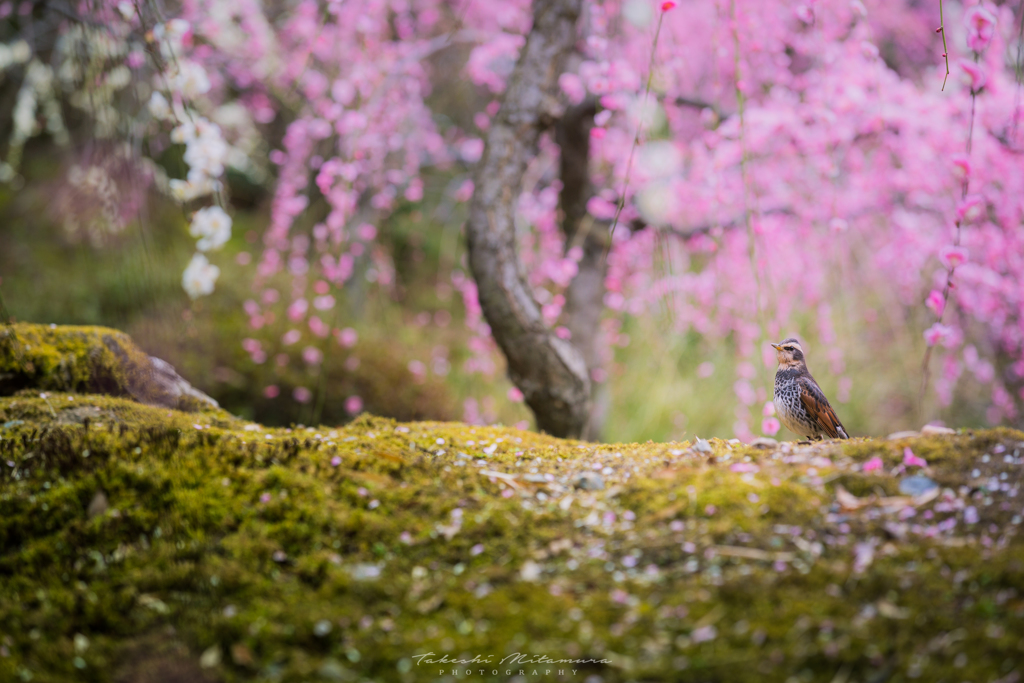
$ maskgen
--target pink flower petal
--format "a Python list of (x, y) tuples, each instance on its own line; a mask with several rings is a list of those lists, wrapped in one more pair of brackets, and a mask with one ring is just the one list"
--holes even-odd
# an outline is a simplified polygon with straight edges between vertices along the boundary
[(926, 467), (927, 463), (924, 459), (919, 457), (914, 454), (910, 447), (905, 447), (904, 453), (903, 464), (909, 467), (913, 466), (922, 467)]
[(865, 472), (879, 471), (883, 469), (884, 464), (881, 458), (877, 456), (874, 456), (864, 463), (862, 470)]

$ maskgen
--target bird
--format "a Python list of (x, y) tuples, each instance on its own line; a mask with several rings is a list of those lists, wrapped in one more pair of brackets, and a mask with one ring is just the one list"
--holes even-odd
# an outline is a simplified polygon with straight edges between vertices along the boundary
[(828, 438), (835, 439), (849, 439), (849, 435), (822, 390), (808, 370), (802, 346), (796, 338), (789, 338), (779, 343), (770, 345), (776, 350), (779, 365), (775, 378), (773, 403), (782, 422), (788, 429), (802, 437), (813, 440)]

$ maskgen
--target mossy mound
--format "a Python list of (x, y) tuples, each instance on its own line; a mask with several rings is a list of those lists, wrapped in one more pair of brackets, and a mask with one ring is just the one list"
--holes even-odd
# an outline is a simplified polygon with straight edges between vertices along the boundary
[[(1024, 655), (1024, 544), (1020, 536), (1024, 434), (1007, 430), (758, 449), (727, 442), (609, 445), (568, 442), (510, 429), (361, 418), (343, 428), (269, 429), (216, 412), (189, 414), (102, 396), (55, 394), (0, 398), (0, 681), (330, 681), (537, 680), (606, 681), (1016, 681)], [(929, 483), (904, 496), (909, 474), (926, 475)]]
[(137, 347), (128, 335), (109, 328), (65, 326), (17, 323), (0, 327), (0, 395), (10, 395), (21, 390), (96, 393), (131, 397), (143, 403), (193, 411), (216, 408), (216, 402), (193, 388), (162, 360), (151, 357)]

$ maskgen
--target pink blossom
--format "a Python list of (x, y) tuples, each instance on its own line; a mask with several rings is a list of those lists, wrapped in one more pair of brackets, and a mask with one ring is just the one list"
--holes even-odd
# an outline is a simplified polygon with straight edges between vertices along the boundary
[(966, 59), (960, 59), (958, 65), (968, 78), (972, 93), (977, 93), (987, 84), (987, 73), (982, 65)]
[(990, 43), (995, 33), (996, 17), (989, 9), (979, 4), (967, 10), (964, 17), (964, 22), (968, 29), (967, 40), (968, 47), (975, 52), (982, 52)]
[(481, 159), (484, 149), (484, 141), (479, 138), (469, 138), (462, 143), (460, 149), (460, 153), (463, 159), (468, 163), (473, 164)]
[(581, 103), (586, 95), (586, 90), (581, 80), (578, 75), (566, 72), (559, 77), (559, 86), (566, 95), (570, 103), (574, 105)]
[(300, 403), (308, 403), (312, 398), (312, 392), (307, 387), (300, 386), (293, 389), (293, 396), (294, 400)]
[(938, 290), (932, 290), (926, 299), (925, 303), (926, 307), (933, 311), (937, 317), (941, 317), (943, 313), (945, 305), (945, 301), (942, 292)]
[(304, 317), (308, 309), (308, 301), (304, 298), (299, 298), (292, 302), (287, 311), (288, 318), (293, 321), (298, 321)]
[(263, 394), (266, 398), (271, 399), (275, 398), (279, 395), (280, 391), (278, 385), (269, 385), (264, 388)]
[(508, 390), (507, 395), (508, 400), (518, 403), (524, 401), (524, 396), (521, 390), (514, 386)]
[(330, 327), (318, 316), (311, 316), (308, 323), (309, 328), (314, 335), (321, 338), (327, 337), (330, 331)]
[(975, 193), (967, 196), (957, 207), (957, 216), (958, 220), (969, 222), (974, 222), (984, 214), (985, 206), (983, 198)]
[(302, 353), (303, 360), (310, 365), (319, 365), (323, 359), (323, 354), (318, 348), (310, 346), (306, 346)]
[(881, 471), (884, 466), (883, 460), (878, 456), (874, 456), (863, 464), (862, 469), (865, 472)]
[(611, 219), (614, 215), (616, 211), (616, 205), (602, 197), (596, 196), (588, 200), (587, 207), (588, 213), (598, 219)]
[(759, 471), (759, 467), (752, 463), (735, 463), (730, 466), (730, 471), (737, 473), (755, 473)]
[(774, 417), (765, 417), (762, 422), (762, 432), (769, 436), (775, 435), (781, 429), (781, 425), (778, 419)]
[(753, 405), (757, 399), (757, 394), (750, 382), (745, 379), (740, 379), (734, 383), (733, 388), (735, 395), (742, 404), (749, 406)]
[(356, 234), (360, 240), (368, 242), (373, 240), (377, 235), (377, 229), (373, 224), (365, 223), (359, 226), (356, 230)]
[(466, 179), (453, 194), (456, 201), (465, 202), (469, 200), (472, 196), (474, 188), (474, 184), (472, 180)]
[(767, 417), (773, 416), (776, 414), (776, 410), (775, 405), (773, 401), (765, 401), (765, 402), (762, 408), (762, 416)]
[(664, 13), (673, 9), (677, 6), (677, 2), (674, 0), (664, 0), (661, 5), (661, 9)]
[(287, 346), (295, 343), (300, 340), (302, 335), (300, 331), (295, 329), (291, 329), (286, 332), (282, 337), (282, 343)]
[(936, 322), (924, 332), (924, 337), (929, 347), (941, 343), (945, 345), (947, 340), (951, 338), (953, 334), (953, 329), (946, 325)]
[(705, 625), (695, 628), (690, 634), (690, 638), (693, 643), (700, 643), (714, 640), (717, 636), (717, 628), (713, 625)]
[(421, 378), (425, 377), (427, 370), (425, 365), (422, 361), (416, 360), (411, 360), (408, 364), (408, 371), (417, 378)]
[(976, 524), (980, 518), (976, 507), (974, 505), (965, 507), (963, 516), (965, 524)]
[(939, 255), (942, 263), (947, 269), (952, 270), (958, 267), (967, 261), (969, 255), (967, 249), (963, 247), (958, 247), (948, 246), (942, 248)]
[(854, 552), (854, 557), (852, 569), (854, 574), (861, 574), (872, 564), (874, 557), (874, 551), (877, 544), (877, 540), (872, 538), (867, 541), (855, 543), (853, 550)]
[(969, 178), (971, 176), (972, 166), (969, 157), (965, 154), (957, 154), (952, 157), (952, 164), (953, 164), (956, 176), (961, 180)]
[(925, 460), (915, 455), (910, 447), (905, 447), (903, 457), (903, 464), (908, 467), (916, 466), (917, 467), (927, 467), (927, 464)]
[(359, 413), (363, 408), (363, 401), (357, 394), (349, 397), (345, 400), (345, 408), (346, 412), (352, 415)]
[(315, 297), (313, 305), (318, 310), (331, 310), (335, 305), (335, 297), (329, 295)]
[(336, 332), (336, 337), (340, 346), (347, 348), (351, 348), (358, 342), (358, 334), (352, 327), (346, 327)]

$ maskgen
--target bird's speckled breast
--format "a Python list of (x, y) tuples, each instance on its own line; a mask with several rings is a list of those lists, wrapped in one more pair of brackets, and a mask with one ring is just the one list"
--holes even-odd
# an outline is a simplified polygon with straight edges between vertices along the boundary
[(806, 437), (813, 437), (817, 431), (812, 423), (808, 414), (801, 401), (799, 384), (797, 380), (799, 372), (795, 369), (780, 369), (776, 372), (773, 402), (780, 420), (790, 430), (799, 435)]

